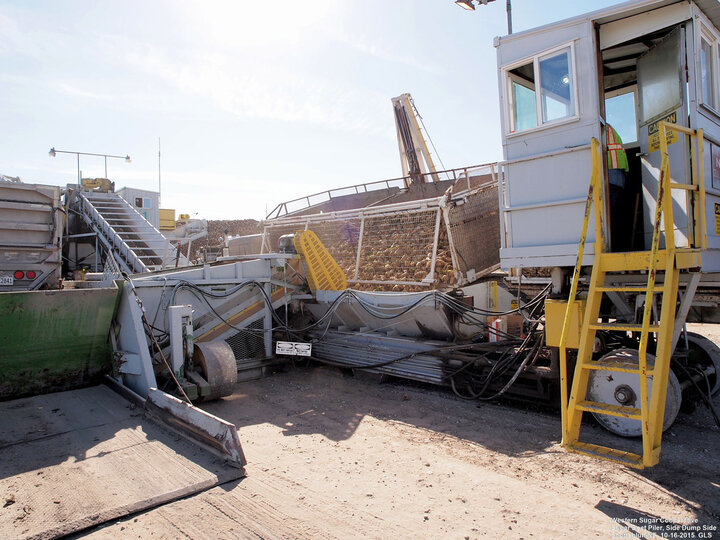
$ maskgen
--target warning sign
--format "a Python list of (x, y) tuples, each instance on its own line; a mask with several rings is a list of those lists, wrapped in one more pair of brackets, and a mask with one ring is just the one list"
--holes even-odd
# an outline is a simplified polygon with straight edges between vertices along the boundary
[(714, 203), (714, 207), (715, 227), (715, 235), (716, 235), (720, 236), (720, 203)]
[[(659, 123), (663, 121), (671, 123), (677, 123), (677, 113), (675, 111), (661, 119), (648, 125), (648, 132), (649, 152), (653, 152), (660, 149), (660, 140)], [(674, 144), (678, 139), (677, 132), (670, 130), (666, 130), (666, 141), (667, 145)]]

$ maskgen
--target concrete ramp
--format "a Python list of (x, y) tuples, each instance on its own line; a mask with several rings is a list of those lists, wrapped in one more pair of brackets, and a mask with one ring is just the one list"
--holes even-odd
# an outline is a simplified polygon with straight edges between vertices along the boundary
[(229, 465), (193, 444), (145, 418), (143, 408), (129, 402), (105, 385), (78, 390), (46, 395), (0, 403), (0, 538), (50, 538), (78, 531), (139, 511), (157, 506), (244, 476), (243, 470)]

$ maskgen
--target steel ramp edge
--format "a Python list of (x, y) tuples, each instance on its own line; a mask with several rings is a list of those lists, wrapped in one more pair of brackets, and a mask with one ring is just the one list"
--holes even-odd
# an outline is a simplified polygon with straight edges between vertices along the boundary
[(224, 460), (230, 465), (239, 469), (244, 476), (244, 467), (247, 463), (239, 439), (236, 427), (232, 424), (203, 410), (155, 388), (150, 388), (147, 399), (142, 397), (129, 388), (107, 375), (104, 382), (115, 391), (139, 407), (143, 407), (146, 418), (160, 424), (207, 451)]
[(222, 458), (230, 465), (238, 468), (245, 475), (244, 467), (247, 463), (239, 439), (236, 426), (203, 410), (155, 388), (151, 388), (145, 404), (145, 414), (149, 419), (160, 421), (164, 426), (176, 432), (217, 456)]

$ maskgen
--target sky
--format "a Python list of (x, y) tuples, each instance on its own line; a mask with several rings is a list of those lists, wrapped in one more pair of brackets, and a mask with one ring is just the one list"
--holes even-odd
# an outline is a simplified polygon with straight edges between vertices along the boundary
[[(402, 176), (391, 98), (410, 92), (437, 151), (432, 153), (438, 170), (501, 161), (496, 54), (492, 38), (507, 33), (505, 2), (494, 1), (471, 12), (457, 7), (452, 0), (313, 0), (278, 2), (254, 0), (61, 0), (0, 1), (0, 173), (31, 183), (62, 185), (77, 182), (76, 155), (47, 155), (50, 149), (131, 156), (131, 162), (108, 158), (108, 177), (120, 186), (158, 191), (158, 140), (161, 145), (161, 206), (206, 219), (261, 219), (280, 202), (330, 189)], [(615, 4), (620, 0), (512, 0), (513, 30), (517, 32)], [(104, 177), (104, 158), (80, 156), (82, 177)]]

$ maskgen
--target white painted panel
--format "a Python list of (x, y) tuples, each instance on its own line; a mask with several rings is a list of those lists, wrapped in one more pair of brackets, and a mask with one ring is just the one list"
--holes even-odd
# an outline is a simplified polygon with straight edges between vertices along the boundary
[(638, 37), (667, 27), (692, 18), (692, 9), (690, 3), (679, 3), (602, 25), (600, 29), (600, 44), (602, 50)]
[[(507, 203), (511, 208), (516, 206), (582, 198), (587, 195), (591, 173), (592, 162), (590, 148), (573, 152), (567, 152), (551, 156), (508, 164), (505, 166), (507, 187)], [(590, 143), (590, 137), (584, 141), (585, 146)], [(550, 213), (547, 218), (551, 218)]]
[[(511, 212), (510, 217), (512, 236), (512, 245), (507, 247), (519, 248), (524, 247), (541, 247), (559, 244), (574, 244), (577, 250), (580, 239), (585, 207), (584, 202), (571, 205), (533, 209)], [(588, 241), (594, 241), (594, 215), (591, 215), (591, 220), (588, 232)]]

